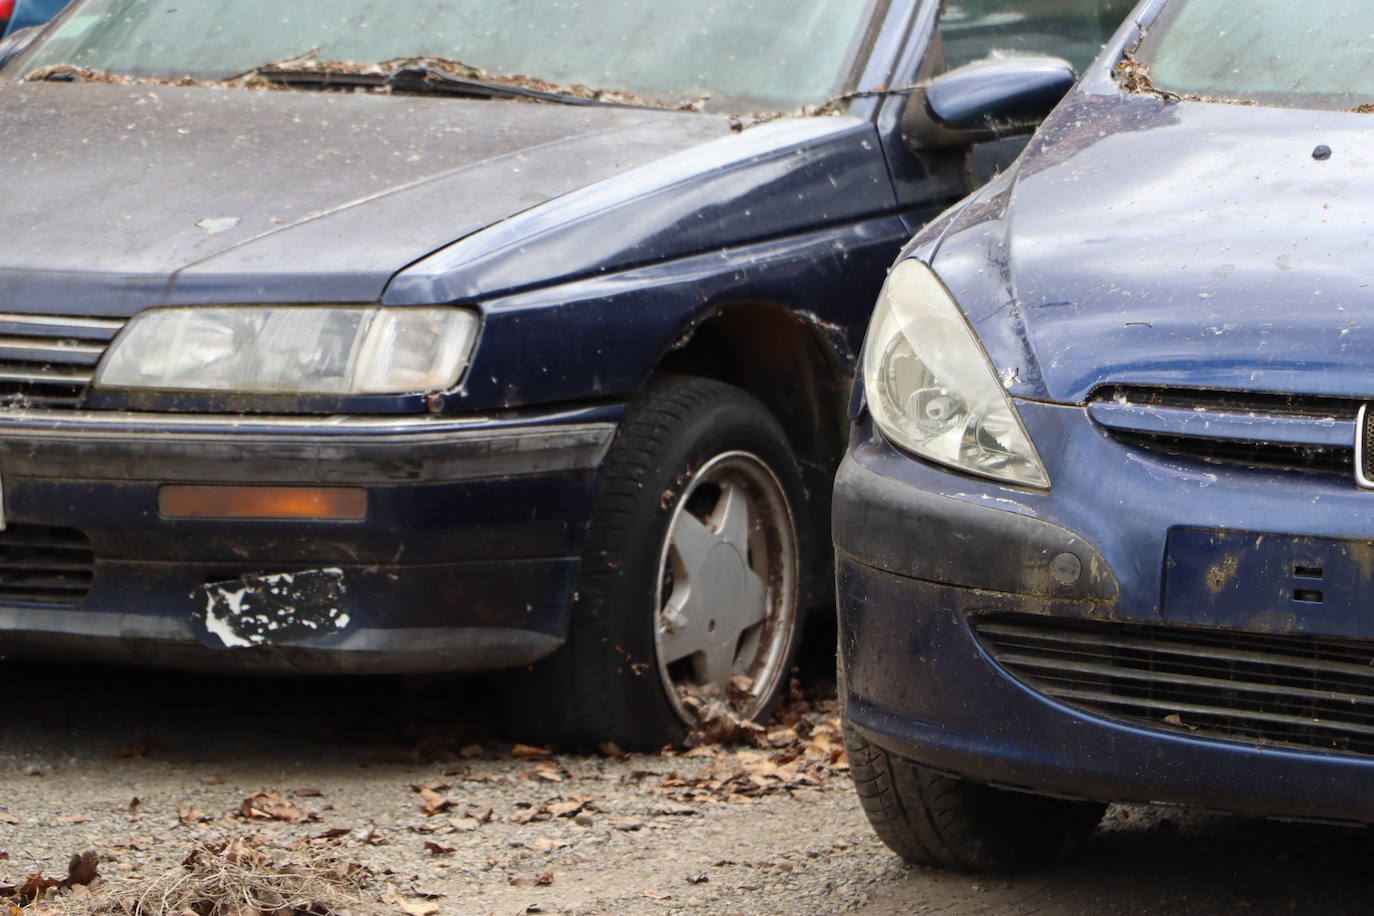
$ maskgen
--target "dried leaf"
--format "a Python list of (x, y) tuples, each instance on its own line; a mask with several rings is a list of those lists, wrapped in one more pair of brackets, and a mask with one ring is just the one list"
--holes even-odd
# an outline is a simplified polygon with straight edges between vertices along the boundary
[(270, 793), (258, 792), (244, 799), (239, 807), (242, 816), (249, 819), (279, 820), (291, 823), (297, 823), (308, 818), (293, 802), (276, 792)]
[(565, 802), (553, 803), (546, 806), (548, 813), (555, 818), (564, 817), (571, 817), (583, 810), (586, 806), (586, 801), (569, 801)]
[(115, 750), (114, 755), (120, 759), (141, 758), (157, 748), (161, 744), (158, 740), (149, 736), (142, 736), (136, 745), (120, 747)]
[(418, 790), (422, 800), (421, 811), (429, 817), (447, 810), (455, 804), (451, 801), (437, 792), (425, 786), (419, 786)]
[(532, 746), (518, 743), (511, 749), (511, 755), (519, 759), (534, 759), (547, 758), (552, 756), (552, 750), (548, 748)]
[(551, 782), (562, 782), (564, 777), (557, 766), (546, 762), (540, 764), (534, 771), (534, 775), (538, 778)]
[(629, 754), (622, 749), (619, 745), (611, 741), (599, 743), (598, 748), (601, 754), (607, 757), (617, 760), (622, 760), (628, 758)]
[(1190, 730), (1196, 730), (1196, 726), (1191, 725), (1183, 721), (1179, 714), (1175, 713), (1164, 717), (1163, 721), (1168, 724), (1178, 727), (1186, 728)]
[(546, 870), (533, 876), (515, 876), (510, 878), (509, 882), (512, 886), (521, 887), (546, 886), (552, 885), (554, 881), (554, 876), (552, 870)]
[(447, 855), (456, 851), (456, 847), (446, 847), (432, 841), (428, 841), (424, 843), (424, 849), (434, 856)]
[(547, 816), (547, 812), (542, 806), (525, 808), (519, 811), (507, 818), (508, 822), (518, 824), (526, 824), (538, 819), (542, 819)]
[(75, 885), (89, 885), (99, 877), (98, 868), (99, 855), (93, 850), (89, 850), (72, 856), (69, 862), (67, 878), (61, 883), (66, 887), (71, 887)]
[(535, 840), (531, 845), (532, 848), (545, 853), (568, 847), (572, 845), (570, 841), (564, 840), (559, 840), (547, 837), (542, 837)]
[(190, 803), (184, 802), (177, 804), (178, 819), (180, 823), (187, 825), (205, 822), (210, 820), (209, 816), (203, 812), (193, 807)]
[(27, 904), (39, 899), (48, 889), (60, 886), (62, 882), (57, 879), (44, 877), (41, 871), (27, 875), (25, 879), (18, 887), (14, 896), (22, 903)]

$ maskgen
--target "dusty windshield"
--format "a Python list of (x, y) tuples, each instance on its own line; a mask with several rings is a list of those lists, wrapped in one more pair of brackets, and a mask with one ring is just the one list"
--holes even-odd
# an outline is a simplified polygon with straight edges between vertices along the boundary
[(1267, 105), (1332, 109), (1353, 109), (1374, 103), (1374, 27), (1371, 23), (1369, 0), (1314, 0), (1305, 4), (1289, 0), (1176, 0), (1167, 7), (1137, 52), (1136, 61), (1145, 67), (1152, 88), (1184, 96), (1218, 100), (1252, 101)]
[(370, 63), (420, 57), (454, 60), (491, 75), (528, 77), (557, 85), (593, 87), (665, 102), (710, 97), (712, 108), (744, 111), (789, 109), (826, 99), (844, 88), (880, 0), (729, 0), (725, 2), (627, 2), (623, 0), (289, 0), (79, 0), (22, 62), (22, 73), (62, 64), (134, 77), (223, 81), (269, 63), (309, 54), (314, 60)]

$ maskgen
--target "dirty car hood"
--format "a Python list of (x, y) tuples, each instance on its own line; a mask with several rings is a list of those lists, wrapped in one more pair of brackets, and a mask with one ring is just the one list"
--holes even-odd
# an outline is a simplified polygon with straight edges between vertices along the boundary
[(410, 262), (516, 212), (730, 130), (725, 119), (673, 112), (426, 97), (145, 86), (0, 84), (0, 299), (7, 309), (121, 315), (161, 302), (295, 300), (366, 301), (377, 299), (391, 276)]
[[(1016, 395), (1079, 403), (1096, 387), (1108, 383), (1193, 386), (1344, 396), (1374, 395), (1374, 184), (1367, 179), (1374, 164), (1374, 116), (1175, 101), (1080, 89), (1040, 132), (1015, 172), (969, 206), (935, 259)], [(1313, 159), (1314, 148), (1324, 143), (1334, 152), (1326, 162)]]

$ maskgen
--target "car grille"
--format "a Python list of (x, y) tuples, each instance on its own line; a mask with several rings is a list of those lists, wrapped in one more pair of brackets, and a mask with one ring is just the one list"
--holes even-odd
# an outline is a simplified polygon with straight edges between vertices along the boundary
[(1213, 463), (1348, 475), (1353, 473), (1355, 421), (1361, 402), (1345, 399), (1224, 391), (1114, 386), (1096, 391), (1089, 403), (1089, 413), (1112, 437), (1134, 446)]
[(989, 654), (1012, 675), (1036, 691), (1086, 711), (1150, 727), (1200, 736), (1364, 755), (1374, 754), (1374, 641), (1086, 621), (1024, 615), (997, 615), (974, 619), (973, 630)]
[(122, 327), (124, 321), (74, 317), (26, 315), (0, 313), (0, 404), (45, 407), (75, 407), (79, 405), (93, 376), (95, 368), (109, 343)]
[(90, 588), (94, 572), (94, 556), (91, 544), (85, 534), (75, 529), (40, 526), (10, 525), (0, 533), (0, 602), (17, 602), (64, 606), (74, 606), (82, 600)]

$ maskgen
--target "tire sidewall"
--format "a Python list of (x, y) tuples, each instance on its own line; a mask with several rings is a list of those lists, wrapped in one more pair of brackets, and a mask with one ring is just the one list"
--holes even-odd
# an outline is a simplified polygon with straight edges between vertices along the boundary
[[(798, 579), (809, 555), (806, 539), (805, 500), (800, 477), (783, 431), (765, 408), (746, 393), (720, 383), (687, 382), (722, 389), (716, 397), (692, 410), (657, 452), (654, 464), (637, 483), (641, 493), (620, 532), (622, 549), (588, 557), (583, 562), (615, 564), (613, 574), (599, 587), (580, 594), (601, 607), (578, 609), (604, 615), (616, 655), (617, 695), (625, 704), (621, 719), (681, 740), (689, 731), (670, 703), (658, 664), (655, 636), (657, 625), (661, 562), (672, 518), (696, 471), (716, 456), (729, 452), (748, 452), (766, 463), (782, 487), (790, 509), (797, 552)], [(765, 714), (780, 693), (800, 640), (800, 581), (793, 583), (794, 627), (783, 661), (783, 671), (761, 708)], [(654, 399), (651, 395), (645, 409), (652, 412)]]

